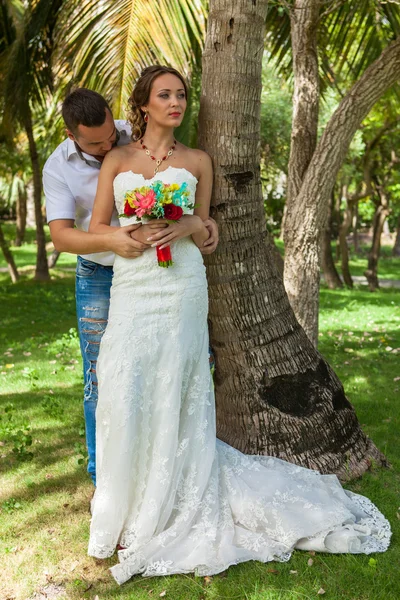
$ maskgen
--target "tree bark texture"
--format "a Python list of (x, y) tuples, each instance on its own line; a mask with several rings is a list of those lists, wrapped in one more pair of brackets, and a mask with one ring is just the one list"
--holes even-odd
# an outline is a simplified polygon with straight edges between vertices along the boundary
[(399, 215), (397, 223), (395, 241), (392, 253), (394, 257), (395, 256), (400, 256), (400, 215)]
[(54, 249), (48, 259), (48, 265), (49, 269), (53, 268), (55, 267), (61, 253), (55, 249)]
[(323, 232), (321, 241), (322, 245), (321, 257), (322, 263), (322, 268), (324, 279), (327, 284), (329, 289), (335, 289), (342, 288), (343, 284), (338, 273), (333, 259), (331, 243), (332, 237), (332, 212), (329, 206), (329, 214)]
[(276, 265), (271, 241), (266, 231), (260, 176), (260, 114), (261, 70), (266, 2), (241, 0), (211, 0), (203, 64), (203, 75), (199, 130), (199, 143), (213, 158), (215, 177), (211, 211), (220, 227), (220, 243), (216, 252), (207, 258), (210, 304), (210, 333), (217, 364), (215, 381), (218, 437), (245, 453), (272, 455), (328, 473), (333, 471), (344, 479), (360, 475), (373, 459), (382, 464), (386, 460), (362, 431), (352, 408), (336, 375), (317, 351), (295, 319)]
[[(303, 290), (303, 297), (299, 299), (296, 293), (298, 272), (290, 258), (291, 245), (290, 240), (295, 237), (298, 225), (296, 211), (294, 210), (305, 174), (314, 153), (317, 141), (319, 101), (319, 81), (317, 39), (318, 21), (320, 4), (319, 0), (295, 0), (290, 12), (294, 83), (293, 104), (293, 113), (290, 155), (288, 169), (288, 181), (284, 235), (285, 247), (285, 261), (287, 255), (290, 259), (284, 269), (284, 280), (289, 299), (299, 322), (316, 346), (318, 341), (318, 318), (315, 320), (315, 310), (318, 314), (319, 281), (307, 290)], [(316, 261), (317, 246), (311, 244), (302, 248), (302, 252), (306, 254), (309, 261)]]
[(389, 214), (388, 201), (386, 194), (382, 189), (379, 196), (381, 201), (377, 207), (374, 215), (373, 224), (373, 238), (371, 248), (368, 254), (368, 265), (366, 270), (364, 273), (367, 279), (370, 291), (373, 292), (379, 289), (378, 270), (378, 263), (380, 254), (381, 238), (386, 219)]
[(15, 246), (20, 247), (24, 240), (26, 227), (27, 215), (27, 195), (25, 186), (23, 184), (22, 180), (18, 180), (16, 185), (18, 186), (17, 191), (16, 214), (16, 233)]
[(50, 278), (47, 261), (45, 236), (43, 223), (42, 206), (42, 191), (41, 176), (38, 153), (33, 133), (32, 121), (30, 112), (29, 110), (24, 123), (29, 143), (30, 156), (32, 165), (34, 193), (35, 216), (36, 228), (37, 254), (36, 262), (35, 277), (36, 280), (49, 280)]
[(400, 77), (400, 37), (385, 49), (375, 62), (368, 67), (357, 83), (353, 85), (332, 116), (317, 146), (312, 159), (304, 176), (301, 187), (291, 212), (291, 220), (296, 226), (285, 242), (285, 285), (299, 321), (307, 331), (309, 337), (315, 341), (318, 324), (320, 262), (320, 238), (327, 216), (327, 208), (336, 177), (345, 157), (352, 138), (362, 121), (376, 102)]
[(7, 243), (4, 236), (2, 228), (0, 223), (0, 248), (2, 251), (7, 264), (12, 283), (16, 283), (19, 279), (19, 275), (13, 256)]
[(349, 267), (349, 253), (347, 241), (347, 237), (352, 223), (352, 212), (349, 203), (347, 186), (343, 186), (342, 191), (342, 197), (344, 197), (346, 201), (346, 205), (342, 222), (339, 229), (339, 238), (342, 273), (345, 285), (353, 289), (353, 282)]

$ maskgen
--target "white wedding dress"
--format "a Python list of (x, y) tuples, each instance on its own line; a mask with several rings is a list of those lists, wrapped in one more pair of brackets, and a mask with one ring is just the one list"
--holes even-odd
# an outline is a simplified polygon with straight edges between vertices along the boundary
[[(335, 553), (369, 553), (386, 551), (391, 536), (389, 522), (368, 499), (344, 490), (335, 476), (325, 475), (267, 456), (247, 456), (216, 439), (214, 395), (208, 357), (207, 286), (202, 256), (190, 238), (172, 244), (173, 266), (166, 269), (158, 266), (154, 248), (134, 260), (116, 257), (108, 326), (102, 340), (98, 364), (99, 396), (97, 412), (97, 483), (90, 531), (89, 554), (99, 558), (111, 557), (118, 543), (124, 548), (118, 552), (119, 563), (110, 570), (119, 584), (139, 573), (148, 576), (195, 572), (201, 575), (216, 574), (235, 564), (250, 560), (287, 562), (294, 548)], [(115, 178), (114, 187), (117, 212), (123, 213), (124, 192), (156, 180), (187, 185), (194, 200), (197, 180), (188, 170), (169, 167), (150, 180), (132, 172), (121, 173)], [(122, 226), (134, 221), (121, 219)]]

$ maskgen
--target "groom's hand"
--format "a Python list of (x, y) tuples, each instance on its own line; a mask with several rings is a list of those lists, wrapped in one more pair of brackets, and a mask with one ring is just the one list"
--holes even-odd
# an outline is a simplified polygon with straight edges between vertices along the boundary
[(209, 218), (203, 222), (209, 232), (210, 236), (209, 237), (200, 248), (201, 253), (205, 255), (210, 254), (214, 252), (218, 244), (219, 240), (219, 235), (218, 226), (214, 219)]

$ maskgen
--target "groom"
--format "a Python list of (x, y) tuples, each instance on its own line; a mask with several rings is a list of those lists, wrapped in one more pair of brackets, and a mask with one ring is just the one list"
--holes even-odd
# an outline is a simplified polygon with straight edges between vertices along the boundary
[[(89, 225), (96, 193), (99, 170), (105, 155), (113, 147), (131, 142), (129, 123), (119, 120), (114, 120), (109, 105), (101, 95), (89, 89), (78, 88), (64, 100), (62, 112), (68, 138), (60, 144), (48, 159), (43, 170), (43, 184), (46, 201), (47, 220), (54, 245), (57, 250), (77, 254), (76, 285), (76, 304), (78, 327), (84, 374), (84, 410), (88, 456), (88, 472), (96, 484), (95, 461), (95, 414), (98, 396), (96, 370), (100, 341), (107, 324), (114, 254), (133, 259), (141, 255), (153, 243), (142, 236), (140, 224), (121, 227), (114, 232), (106, 234), (92, 234), (87, 232)], [(211, 235), (200, 250), (204, 254), (211, 254), (218, 244), (218, 229), (214, 220), (210, 219), (205, 223)], [(114, 211), (111, 225), (120, 227), (117, 216)], [(151, 226), (157, 231), (161, 228), (155, 221)]]

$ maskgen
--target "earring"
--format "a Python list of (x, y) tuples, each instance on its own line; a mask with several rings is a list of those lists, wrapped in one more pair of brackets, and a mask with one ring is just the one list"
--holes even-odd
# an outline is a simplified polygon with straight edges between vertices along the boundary
[(147, 112), (145, 112), (144, 119), (144, 120), (147, 124), (148, 120), (148, 116)]

